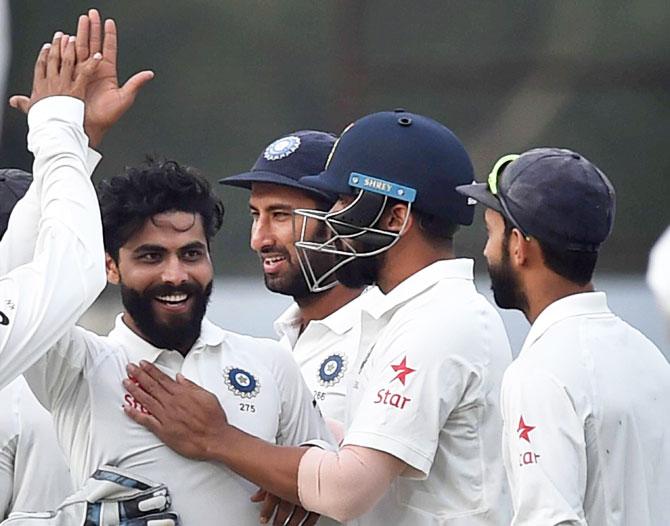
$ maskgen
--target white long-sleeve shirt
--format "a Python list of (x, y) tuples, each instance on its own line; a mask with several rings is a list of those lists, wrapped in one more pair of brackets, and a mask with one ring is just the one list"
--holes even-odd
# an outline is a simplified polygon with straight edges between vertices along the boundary
[(91, 167), (99, 159), (87, 150), (88, 140), (83, 129), (84, 103), (72, 97), (55, 96), (44, 99), (33, 106), (28, 115), (28, 146), (35, 156), (33, 171), (34, 182), (25, 199), (17, 204), (6, 233), (0, 244), (0, 388), (5, 386), (41, 357), (77, 320), (101, 292), (106, 282), (100, 214), (96, 194), (90, 179)]
[(501, 399), (504, 422), (503, 437), (503, 457), (511, 488), (515, 512), (513, 526), (557, 525), (586, 526), (658, 526), (670, 523), (670, 365), (653, 343), (610, 311), (603, 292), (573, 294), (549, 305), (534, 322), (518, 357), (504, 374)]

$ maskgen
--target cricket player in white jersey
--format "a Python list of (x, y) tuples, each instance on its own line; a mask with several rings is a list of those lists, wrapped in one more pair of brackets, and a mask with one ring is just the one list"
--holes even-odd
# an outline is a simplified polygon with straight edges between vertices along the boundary
[[(0, 519), (5, 519), (12, 511), (38, 511), (55, 508), (73, 491), (69, 470), (62, 452), (58, 446), (51, 416), (39, 403), (29, 389), (21, 375), (0, 391)], [(30, 174), (18, 169), (0, 169), (0, 238), (4, 237), (10, 215), (17, 201), (22, 198), (33, 180)]]
[(514, 511), (513, 525), (654, 526), (670, 524), (670, 390), (670, 366), (658, 349), (645, 336), (610, 312), (604, 292), (596, 292), (591, 280), (600, 246), (611, 232), (616, 198), (610, 181), (596, 166), (574, 151), (555, 148), (538, 148), (519, 155), (508, 155), (498, 160), (486, 183), (458, 187), (460, 192), (484, 204), (488, 238), (485, 251), (495, 299), (500, 307), (521, 310), (532, 325), (518, 357), (504, 375), (501, 404), (504, 417), (503, 456), (512, 492)]
[(452, 132), (434, 120), (402, 110), (372, 114), (357, 121), (342, 134), (322, 175), (300, 179), (306, 184), (341, 196), (331, 212), (295, 211), (306, 219), (318, 220), (334, 235), (325, 242), (303, 239), (295, 246), (340, 257), (336, 276), (342, 284), (358, 287), (375, 282), (383, 293), (379, 301), (364, 307), (359, 350), (347, 395), (347, 418), (343, 443), (336, 453), (316, 448), (281, 448), (247, 435), (220, 409), (215, 398), (185, 380), (174, 382), (148, 363), (132, 371), (138, 384), (130, 390), (149, 413), (128, 409), (128, 414), (183, 454), (219, 461), (282, 498), (301, 503), (303, 507), (354, 525), (501, 525), (511, 517), (500, 450), (499, 386), (512, 354), (499, 314), (474, 288), (471, 260), (454, 259), (453, 236), (459, 224), (471, 224), (474, 209), (455, 190), (456, 185), (473, 182), (472, 164), (464, 148)]
[(294, 302), (275, 322), (274, 326), (282, 344), (290, 350), (325, 417), (344, 423), (346, 384), (347, 375), (352, 369), (357, 348), (362, 288), (348, 288), (338, 284), (332, 275), (318, 283), (314, 281), (315, 275), (309, 273), (294, 246), (294, 210), (303, 208), (329, 210), (336, 200), (336, 195), (320, 191), (300, 183), (299, 178), (320, 173), (336, 140), (334, 134), (303, 129), (273, 141), (261, 154), (250, 171), (219, 180), (221, 184), (251, 189), (249, 204), (252, 221), (250, 244), (261, 260), (266, 287), (273, 292), (293, 296)]
[[(345, 409), (346, 380), (354, 362), (359, 336), (362, 288), (347, 288), (337, 282), (333, 275), (325, 276), (317, 283), (294, 246), (295, 237), (294, 210), (302, 208), (329, 210), (336, 200), (335, 195), (319, 191), (300, 183), (300, 178), (321, 173), (336, 139), (333, 134), (319, 131), (301, 130), (275, 140), (263, 150), (250, 171), (221, 179), (220, 184), (250, 189), (249, 207), (252, 220), (250, 244), (261, 260), (266, 287), (271, 291), (292, 296), (295, 301), (275, 321), (274, 326), (282, 345), (289, 349), (300, 368), (304, 379), (310, 389), (336, 440), (341, 440)], [(276, 497), (269, 495), (261, 511), (261, 517), (271, 518), (273, 503), (278, 505), (274, 522), (283, 525), (292, 506), (286, 501), (276, 502)], [(319, 524), (327, 524), (329, 519), (323, 518)]]
[(150, 161), (102, 183), (99, 192), (109, 281), (120, 286), (124, 310), (109, 336), (100, 336), (75, 326), (24, 375), (40, 402), (54, 415), (59, 441), (64, 450), (76, 483), (80, 483), (100, 465), (111, 464), (169, 486), (174, 509), (186, 526), (226, 522), (239, 525), (258, 524), (258, 508), (248, 500), (256, 488), (217, 462), (194, 462), (172, 451), (147, 430), (126, 417), (121, 406), (142, 407), (122, 385), (129, 362), (153, 362), (172, 376), (180, 373), (214, 392), (237, 426), (254, 435), (278, 444), (298, 444), (308, 439), (329, 439), (325, 424), (293, 358), (277, 342), (252, 338), (223, 330), (204, 318), (213, 282), (210, 242), (223, 220), (223, 208), (205, 180), (173, 161)]

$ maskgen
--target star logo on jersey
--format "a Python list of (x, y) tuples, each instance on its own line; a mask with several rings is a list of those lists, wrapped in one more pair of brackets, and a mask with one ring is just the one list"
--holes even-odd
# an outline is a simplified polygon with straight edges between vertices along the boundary
[(530, 443), (529, 433), (536, 428), (533, 426), (527, 425), (524, 421), (523, 416), (520, 416), (520, 418), (517, 430), (519, 434), (519, 439), (523, 439)]
[(399, 380), (404, 386), (406, 382), (406, 377), (417, 370), (411, 368), (407, 366), (406, 361), (406, 357), (404, 357), (399, 364), (392, 364), (391, 367), (397, 374), (391, 381)]
[(237, 396), (248, 399), (254, 398), (259, 393), (261, 385), (259, 380), (252, 374), (240, 368), (229, 366), (223, 371), (224, 381), (228, 387), (229, 390)]
[(9, 325), (10, 321), (8, 317), (3, 313), (5, 312), (0, 311), (0, 325), (7, 326), (5, 325)]

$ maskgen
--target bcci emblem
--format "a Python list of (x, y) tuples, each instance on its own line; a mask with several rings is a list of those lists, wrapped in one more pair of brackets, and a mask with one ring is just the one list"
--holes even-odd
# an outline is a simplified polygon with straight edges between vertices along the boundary
[(295, 152), (299, 147), (301, 142), (299, 137), (295, 136), (289, 136), (282, 138), (275, 141), (266, 148), (263, 154), (266, 160), (273, 161), (278, 160), (286, 157)]
[(334, 354), (327, 357), (320, 365), (318, 375), (318, 379), (320, 384), (325, 387), (330, 387), (338, 383), (342, 378), (347, 367), (347, 361), (345, 356), (340, 354)]
[(231, 391), (237, 396), (248, 399), (254, 398), (259, 393), (261, 385), (259, 380), (256, 379), (251, 373), (239, 368), (228, 366), (223, 372), (224, 380), (230, 391)]

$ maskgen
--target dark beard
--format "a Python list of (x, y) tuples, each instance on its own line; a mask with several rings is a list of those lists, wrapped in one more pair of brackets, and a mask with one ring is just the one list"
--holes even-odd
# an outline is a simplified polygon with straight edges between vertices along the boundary
[(356, 289), (369, 285), (373, 285), (377, 283), (379, 275), (379, 271), (381, 264), (381, 255), (376, 256), (362, 257), (355, 258), (338, 269), (335, 273), (335, 275), (339, 282), (346, 287)]
[(491, 281), (491, 288), (493, 292), (495, 302), (501, 309), (516, 309), (526, 312), (528, 308), (528, 303), (527, 298), (520, 285), (518, 277), (514, 272), (510, 263), (508, 237), (503, 241), (501, 262), (494, 266), (489, 265), (488, 270)]
[[(323, 292), (312, 292), (303, 272), (301, 262), (314, 273), (317, 279), (325, 275), (334, 265), (335, 257), (331, 254), (314, 251), (305, 251), (295, 247), (295, 257), (290, 257), (289, 253), (285, 251), (284, 255), (291, 264), (293, 272), (285, 275), (283, 279), (278, 277), (274, 278), (264, 274), (264, 280), (267, 290), (281, 294), (291, 296), (296, 300), (303, 299), (313, 294), (319, 294)], [(309, 241), (324, 243), (327, 239), (327, 229), (325, 224), (318, 222), (316, 231)], [(320, 286), (328, 285), (336, 279), (331, 277), (324, 281)]]
[[(179, 349), (192, 346), (200, 334), (202, 321), (212, 292), (213, 284), (211, 280), (204, 289), (193, 283), (189, 283), (176, 287), (168, 285), (157, 285), (140, 292), (121, 283), (121, 292), (122, 302), (126, 312), (130, 315), (145, 339), (157, 348), (168, 349)], [(193, 297), (193, 307), (185, 316), (175, 319), (171, 324), (166, 324), (158, 320), (154, 313), (153, 302), (155, 297), (175, 293), (185, 293)]]
[(278, 279), (264, 274), (264, 280), (266, 288), (272, 292), (290, 296), (294, 298), (302, 298), (310, 294), (308, 286), (304, 279), (301, 271), (294, 272), (289, 276), (285, 276), (285, 279)]

